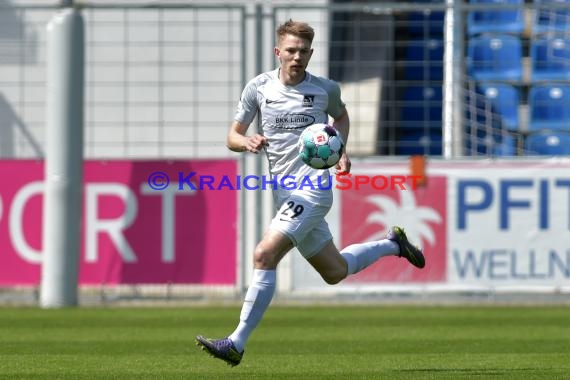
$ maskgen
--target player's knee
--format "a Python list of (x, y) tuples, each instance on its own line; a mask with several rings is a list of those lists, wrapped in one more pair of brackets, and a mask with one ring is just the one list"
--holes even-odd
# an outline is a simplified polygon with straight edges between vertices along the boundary
[(254, 258), (254, 264), (255, 268), (260, 269), (274, 269), (277, 265), (275, 258), (271, 251), (267, 249), (262, 245), (258, 244), (254, 251), (253, 260)]
[(346, 278), (347, 274), (346, 270), (339, 268), (338, 270), (330, 271), (326, 273), (322, 273), (321, 275), (325, 282), (330, 285), (334, 285), (339, 283), (344, 279)]

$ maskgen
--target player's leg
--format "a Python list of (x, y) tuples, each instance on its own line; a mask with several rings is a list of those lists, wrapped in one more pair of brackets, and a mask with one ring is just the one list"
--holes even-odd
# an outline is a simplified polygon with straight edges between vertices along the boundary
[(240, 315), (240, 321), (237, 327), (229, 337), (238, 351), (243, 351), (250, 335), (260, 322), (273, 297), (276, 284), (276, 268), (278, 264), (285, 255), (293, 246), (291, 240), (281, 232), (270, 229), (265, 234), (262, 240), (257, 246), (254, 253), (254, 269), (250, 285), (246, 293)]
[(425, 265), (422, 251), (409, 243), (405, 234), (401, 228), (397, 227), (390, 229), (386, 238), (378, 241), (369, 242), (349, 245), (340, 252), (334, 244), (325, 221), (298, 245), (300, 251), (326, 282), (330, 284), (336, 284), (349, 275), (357, 273), (369, 266), (384, 256), (396, 256), (404, 257), (415, 266), (420, 268)]
[(325, 206), (308, 201), (302, 197), (293, 195), (286, 199), (274, 218), (267, 232), (257, 246), (254, 253), (254, 273), (243, 304), (239, 323), (236, 329), (228, 338), (217, 340), (208, 339), (201, 336), (197, 337), (198, 344), (214, 356), (226, 361), (229, 365), (237, 365), (241, 360), (245, 346), (250, 335), (257, 326), (270, 303), (274, 293), (276, 280), (276, 268), (279, 262), (289, 250), (321, 221), (328, 211), (330, 204)]
[(332, 240), (329, 240), (323, 248), (317, 253), (307, 258), (307, 260), (320, 275), (326, 283), (332, 285), (338, 283), (348, 276), (348, 263), (339, 252)]
[(308, 261), (328, 284), (335, 284), (341, 281), (349, 275), (357, 273), (375, 262), (382, 257), (387, 256), (399, 255), (399, 248), (397, 244), (391, 240), (383, 239), (383, 240), (366, 243), (355, 244), (348, 246), (340, 252), (338, 250), (334, 243), (330, 240), (315, 254), (307, 258)]
[(254, 271), (251, 285), (247, 292), (240, 317), (240, 323), (234, 332), (229, 337), (239, 351), (243, 350), (250, 335), (261, 319), (271, 300), (274, 292), (276, 279), (276, 267), (287, 252), (295, 245), (297, 241), (301, 240), (322, 221), (323, 216), (328, 212), (329, 205), (316, 204), (309, 201), (301, 195), (295, 194), (285, 199), (282, 206), (277, 212), (261, 242), (257, 245), (254, 255)]
[(239, 364), (243, 355), (244, 349), (249, 337), (261, 320), (273, 297), (276, 283), (276, 268), (279, 262), (293, 246), (290, 238), (278, 231), (269, 229), (257, 246), (254, 252), (254, 269), (251, 282), (245, 296), (240, 315), (240, 321), (234, 332), (224, 339), (209, 339), (202, 336), (197, 337), (197, 344), (214, 356), (225, 361), (230, 365), (234, 366)]

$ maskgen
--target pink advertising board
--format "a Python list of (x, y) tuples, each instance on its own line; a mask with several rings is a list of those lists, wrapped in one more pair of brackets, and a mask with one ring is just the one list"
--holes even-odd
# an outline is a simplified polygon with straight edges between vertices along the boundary
[[(447, 195), (448, 180), (445, 175), (428, 175), (427, 186), (416, 186), (412, 179), (405, 177), (409, 174), (407, 165), (393, 164), (389, 166), (385, 165), (360, 165), (358, 174), (352, 175), (352, 183), (349, 187), (346, 182), (340, 184), (342, 190), (338, 195), (340, 199), (342, 220), (340, 231), (342, 248), (354, 243), (383, 239), (390, 226), (397, 225), (403, 226), (411, 241), (422, 246), (426, 257), (426, 267), (420, 270), (409, 264), (406, 260), (395, 257), (385, 257), (356, 275), (348, 277), (344, 283), (348, 285), (377, 284), (442, 283), (446, 281), (447, 258)], [(359, 175), (369, 177), (371, 181), (356, 186), (356, 179)], [(408, 178), (405, 182), (399, 184), (393, 180)]]
[[(228, 186), (210, 186), (207, 179), (237, 178), (237, 163), (233, 160), (145, 161), (124, 160), (120, 161), (87, 161), (84, 166), (83, 183), (83, 209), (81, 223), (81, 236), (79, 281), (81, 285), (102, 284), (208, 284), (231, 285), (236, 283), (237, 247), (237, 201), (239, 192)], [(40, 283), (42, 241), (43, 161), (0, 161), (0, 286), (35, 285)]]

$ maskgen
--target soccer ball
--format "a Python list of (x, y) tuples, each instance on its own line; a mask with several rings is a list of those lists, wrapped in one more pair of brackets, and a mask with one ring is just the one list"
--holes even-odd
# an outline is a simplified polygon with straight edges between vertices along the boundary
[(326, 124), (313, 124), (306, 128), (302, 133), (299, 138), (298, 146), (299, 150), (299, 156), (304, 163), (315, 169), (326, 169), (332, 167), (337, 164), (344, 149), (344, 143), (340, 134), (334, 127)]

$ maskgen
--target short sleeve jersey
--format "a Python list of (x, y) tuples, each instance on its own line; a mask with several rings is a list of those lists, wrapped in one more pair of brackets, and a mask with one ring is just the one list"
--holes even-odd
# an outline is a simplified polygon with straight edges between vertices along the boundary
[(304, 80), (296, 86), (285, 86), (279, 79), (279, 68), (259, 75), (251, 80), (244, 89), (238, 105), (234, 119), (245, 124), (250, 124), (259, 111), (263, 135), (268, 139), (269, 144), (266, 149), (271, 175), (283, 176), (287, 175), (298, 176), (314, 176), (322, 174), (323, 170), (316, 170), (303, 163), (298, 156), (298, 144), (299, 137), (303, 130), (310, 125), (317, 123), (327, 123), (329, 114), (332, 118), (339, 118), (344, 111), (345, 104), (341, 101), (340, 88), (336, 82), (325, 78), (314, 76), (307, 72)]

